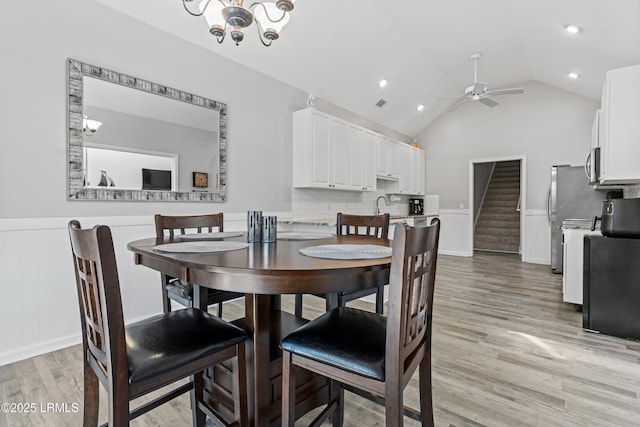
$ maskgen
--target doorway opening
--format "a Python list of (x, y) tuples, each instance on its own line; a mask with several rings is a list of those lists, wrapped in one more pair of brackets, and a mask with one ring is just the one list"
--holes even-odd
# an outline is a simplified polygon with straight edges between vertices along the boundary
[(478, 251), (511, 254), (518, 254), (523, 259), (524, 215), (525, 187), (525, 156), (475, 160), (470, 161), (470, 207), (472, 207), (471, 224), (471, 253)]

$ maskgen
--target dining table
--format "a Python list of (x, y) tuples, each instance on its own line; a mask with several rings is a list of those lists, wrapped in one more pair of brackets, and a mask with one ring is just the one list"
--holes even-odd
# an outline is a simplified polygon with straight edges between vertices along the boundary
[[(304, 233), (281, 233), (273, 243), (247, 243), (247, 233), (226, 233), (221, 239), (214, 235), (198, 240), (189, 235), (137, 240), (128, 243), (127, 248), (134, 253), (135, 263), (194, 284), (194, 306), (207, 310), (205, 288), (245, 293), (245, 317), (234, 322), (245, 328), (249, 337), (247, 344), (247, 394), (251, 426), (280, 426), (281, 358), (279, 344), (282, 337), (305, 324), (308, 320), (281, 309), (282, 294), (327, 294), (327, 309), (337, 306), (337, 293), (355, 291), (387, 284), (389, 279), (391, 240), (365, 236), (309, 235), (306, 239)], [(330, 392), (327, 379), (296, 372), (296, 418), (329, 400)], [(224, 378), (211, 378), (217, 384), (211, 388), (213, 394), (223, 389), (218, 383), (225, 383)], [(371, 251), (354, 254), (352, 248), (375, 248)], [(205, 250), (207, 246), (226, 245), (224, 250)], [(215, 397), (214, 401), (225, 402), (221, 397)], [(193, 244), (194, 249), (190, 252), (188, 241)], [(340, 248), (349, 248), (344, 256)], [(375, 247), (383, 250), (376, 253)]]

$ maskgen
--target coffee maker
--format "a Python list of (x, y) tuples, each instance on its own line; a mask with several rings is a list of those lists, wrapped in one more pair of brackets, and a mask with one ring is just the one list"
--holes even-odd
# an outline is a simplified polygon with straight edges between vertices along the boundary
[(424, 213), (424, 199), (422, 198), (410, 198), (409, 201), (409, 215), (423, 215)]

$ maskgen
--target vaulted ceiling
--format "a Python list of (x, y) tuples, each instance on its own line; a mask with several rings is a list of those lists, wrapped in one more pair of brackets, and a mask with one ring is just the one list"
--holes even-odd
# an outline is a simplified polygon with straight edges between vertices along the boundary
[[(492, 89), (510, 87), (533, 80), (599, 101), (606, 70), (640, 63), (640, 0), (341, 0), (297, 0), (289, 23), (271, 47), (266, 48), (260, 43), (255, 26), (246, 30), (244, 40), (238, 47), (228, 37), (221, 45), (210, 35), (204, 18), (191, 17), (184, 11), (180, 0), (95, 0), (101, 3), (286, 83), (396, 131), (413, 137), (449, 108), (455, 100), (437, 101), (437, 97), (462, 94), (473, 81), (473, 64), (469, 57), (474, 52), (483, 53), (478, 65), (478, 77)], [(569, 34), (564, 27), (568, 24), (578, 24), (583, 30), (577, 34)], [(388, 79), (388, 85), (381, 89), (377, 83), (383, 78)], [(375, 105), (380, 98), (388, 101), (381, 109)], [(568, 72), (578, 73), (579, 79), (568, 79)], [(424, 111), (417, 112), (417, 104), (424, 104)], [(478, 103), (477, 108), (488, 108)]]

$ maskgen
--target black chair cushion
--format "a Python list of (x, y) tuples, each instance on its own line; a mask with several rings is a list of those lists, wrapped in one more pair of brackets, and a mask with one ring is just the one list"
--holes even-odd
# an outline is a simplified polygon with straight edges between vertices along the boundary
[[(193, 296), (193, 284), (177, 279), (175, 279), (167, 284), (166, 288), (170, 298), (174, 295), (178, 297), (178, 300), (182, 299), (187, 300), (192, 300)], [(210, 305), (226, 301), (244, 296), (244, 294), (234, 292), (217, 290), (211, 289), (207, 289), (208, 305)]]
[(386, 316), (347, 307), (340, 307), (326, 313), (298, 329), (284, 338), (281, 342), (280, 346), (283, 350), (364, 376), (384, 382), (385, 373)]
[(129, 384), (136, 383), (175, 369), (182, 365), (213, 354), (247, 339), (245, 331), (214, 316), (197, 309), (190, 308), (157, 315), (130, 325), (126, 327), (126, 340), (129, 369)]

